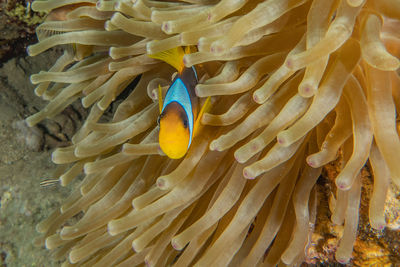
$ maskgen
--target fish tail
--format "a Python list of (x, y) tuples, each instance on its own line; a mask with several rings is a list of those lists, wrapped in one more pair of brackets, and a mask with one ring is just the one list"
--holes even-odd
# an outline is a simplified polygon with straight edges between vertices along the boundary
[(153, 54), (151, 54), (147, 55), (151, 58), (158, 59), (163, 61), (167, 63), (173, 67), (181, 74), (184, 68), (183, 60), (183, 56), (185, 55), (183, 48), (179, 46), (172, 49), (167, 50)]

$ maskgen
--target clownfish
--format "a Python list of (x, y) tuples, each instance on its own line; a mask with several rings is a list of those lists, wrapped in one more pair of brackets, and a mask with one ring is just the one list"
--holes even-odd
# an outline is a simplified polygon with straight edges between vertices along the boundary
[(158, 97), (160, 114), (158, 118), (159, 130), (159, 144), (162, 151), (171, 159), (178, 159), (183, 157), (188, 150), (200, 126), (200, 120), (202, 115), (210, 105), (210, 98), (208, 97), (200, 110), (200, 100), (195, 93), (195, 87), (198, 82), (198, 76), (196, 68), (194, 66), (187, 68), (183, 62), (183, 57), (186, 53), (190, 53), (190, 47), (186, 47), (185, 52), (181, 46), (176, 48), (161, 52), (156, 54), (148, 55), (149, 57), (162, 60), (175, 68), (177, 72), (166, 92), (164, 99), (162, 99), (162, 93), (161, 86), (158, 87)]

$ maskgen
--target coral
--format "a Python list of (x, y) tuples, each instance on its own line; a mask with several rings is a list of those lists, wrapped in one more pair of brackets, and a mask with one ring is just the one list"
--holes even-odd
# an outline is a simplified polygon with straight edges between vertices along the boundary
[[(400, 186), (400, 144), (396, 120), (399, 104), (399, 40), (398, 31), (400, 12), (398, 1), (390, 0), (300, 0), (232, 1), (192, 0), (176, 2), (142, 0), (78, 1), (41, 0), (32, 3), (33, 10), (50, 12), (45, 22), (36, 28), (39, 42), (27, 48), (32, 57), (54, 46), (65, 45), (65, 51), (51, 69), (31, 76), (31, 82), (37, 85), (35, 93), (50, 102), (44, 109), (26, 119), (28, 125), (33, 126), (45, 119), (54, 117), (77, 99), (90, 111), (85, 123), (72, 138), (72, 145), (54, 150), (52, 160), (58, 164), (70, 164), (65, 173), (56, 178), (65, 186), (83, 172), (85, 176), (80, 185), (57, 211), (38, 225), (37, 230), (43, 234), (36, 242), (54, 251), (55, 259), (65, 259), (64, 265), (78, 263), (84, 266), (134, 266), (145, 263), (149, 266), (208, 266), (273, 266), (279, 263), (290, 265), (312, 261), (315, 255), (324, 261), (350, 262), (355, 241), (357, 249), (364, 246), (377, 247), (372, 242), (356, 243), (360, 212), (365, 208), (361, 193), (365, 179), (362, 169), (368, 160), (374, 177), (368, 209), (370, 226), (380, 232), (386, 226), (384, 208), (389, 186)], [(197, 45), (198, 51), (184, 56), (183, 63), (188, 67), (195, 65), (205, 70), (195, 90), (200, 100), (211, 96), (212, 109), (202, 117), (203, 128), (183, 160), (169, 160), (159, 149), (157, 119), (158, 115), (157, 90), (159, 84), (165, 91), (174, 71), (170, 66), (148, 56), (174, 47)], [(118, 106), (110, 122), (98, 121), (118, 96), (135, 84), (134, 89)], [(325, 166), (328, 179), (326, 187), (315, 186)], [(69, 219), (83, 213), (76, 223)], [(379, 251), (379, 255), (386, 258), (387, 252)], [(329, 207), (324, 205), (323, 199), (329, 200)]]
[(26, 49), (27, 46), (37, 41), (34, 35), (35, 29), (36, 26), (44, 21), (45, 13), (33, 12), (30, 7), (31, 3), (31, 0), (17, 0), (11, 1), (1, 1), (0, 6), (0, 64), (6, 61), (16, 55), (22, 54)]
[(29, 26), (36, 26), (44, 21), (44, 13), (35, 13), (30, 9), (31, 1), (28, 1), (27, 0), (25, 4), (21, 3), (14, 3), (14, 5), (9, 2), (8, 2), (4, 13), (12, 19), (17, 20)]

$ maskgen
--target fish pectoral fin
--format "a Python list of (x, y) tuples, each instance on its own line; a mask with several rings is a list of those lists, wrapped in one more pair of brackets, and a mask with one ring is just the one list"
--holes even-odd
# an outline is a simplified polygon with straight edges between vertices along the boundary
[(162, 88), (160, 84), (158, 86), (158, 99), (159, 109), (159, 113), (161, 114), (163, 106), (162, 93)]
[(201, 124), (201, 119), (204, 113), (208, 112), (210, 109), (212, 105), (211, 100), (211, 96), (208, 96), (201, 108), (199, 113), (196, 119), (196, 121), (193, 128), (193, 137), (195, 137), (198, 133), (199, 132), (202, 125)]
[(182, 48), (182, 47), (179, 46), (172, 49), (167, 50), (153, 54), (148, 54), (148, 57), (161, 60), (167, 63), (176, 69), (180, 74), (183, 70), (184, 66), (183, 61), (183, 57), (185, 53)]

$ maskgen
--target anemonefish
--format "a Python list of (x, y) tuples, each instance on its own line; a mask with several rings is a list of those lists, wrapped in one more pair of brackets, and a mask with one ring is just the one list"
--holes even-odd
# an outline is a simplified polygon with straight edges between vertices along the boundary
[(195, 93), (195, 87), (198, 82), (198, 76), (196, 68), (193, 66), (189, 68), (185, 67), (183, 61), (183, 57), (185, 53), (190, 53), (190, 49), (188, 46), (184, 51), (182, 47), (172, 49), (148, 56), (150, 57), (162, 60), (174, 67), (178, 71), (173, 79), (171, 84), (167, 90), (164, 99), (162, 99), (162, 94), (160, 85), (158, 95), (160, 115), (158, 119), (159, 127), (159, 143), (162, 150), (169, 158), (178, 159), (184, 156), (188, 150), (196, 133), (199, 129), (201, 116), (210, 105), (210, 100), (208, 97), (200, 110), (199, 108), (200, 102)]

